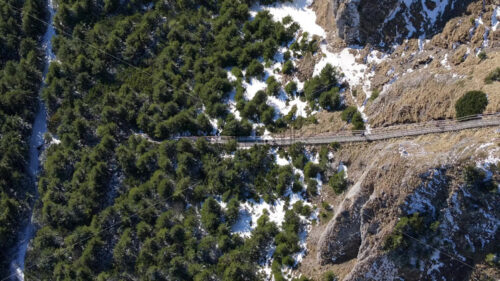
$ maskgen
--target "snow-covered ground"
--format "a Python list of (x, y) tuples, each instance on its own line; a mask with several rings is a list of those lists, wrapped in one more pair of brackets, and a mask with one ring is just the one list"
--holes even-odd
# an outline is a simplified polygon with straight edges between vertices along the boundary
[(331, 53), (327, 48), (327, 43), (323, 42), (320, 47), (323, 54), (326, 54), (321, 61), (317, 63), (314, 69), (314, 75), (318, 75), (321, 71), (327, 64), (331, 64), (333, 66), (338, 67), (345, 76), (350, 85), (358, 85), (362, 83), (367, 66), (356, 62), (356, 56), (349, 51), (356, 49), (351, 48), (347, 48), (343, 49), (340, 53)]
[(492, 19), (491, 20), (492, 26), (491, 30), (494, 31), (496, 31), (499, 27), (500, 29), (500, 6), (497, 6), (492, 15)]
[[(476, 162), (476, 167), (480, 169), (484, 172), (486, 176), (486, 180), (490, 180), (493, 176), (493, 166), (497, 166), (500, 161), (500, 149), (498, 148), (494, 148), (489, 150), (488, 157), (482, 161), (480, 161)], [(479, 150), (493, 145), (493, 143), (489, 143), (482, 145), (478, 148)], [(498, 187), (499, 191), (500, 189), (500, 184)]]
[[(351, 46), (339, 52), (332, 52), (328, 50), (326, 39), (326, 31), (316, 23), (316, 14), (310, 7), (314, 0), (296, 0), (292, 2), (280, 3), (276, 3), (272, 5), (260, 5), (256, 4), (251, 7), (251, 15), (254, 16), (258, 12), (264, 10), (268, 10), (275, 20), (281, 20), (287, 16), (291, 16), (293, 20), (299, 24), (302, 30), (312, 35), (317, 35), (323, 39), (320, 49), (324, 56), (315, 66), (314, 71), (314, 75), (318, 75), (327, 64), (337, 67), (344, 76), (344, 80), (352, 87), (361, 85), (366, 95), (366, 99), (361, 104), (358, 108), (365, 122), (368, 122), (368, 118), (364, 111), (366, 104), (372, 93), (371, 85), (369, 80), (374, 74), (367, 64), (379, 64), (386, 58), (377, 51), (373, 51), (369, 54), (365, 63), (359, 63), (355, 60), (359, 58), (359, 51), (361, 48), (357, 46)], [(287, 101), (285, 94), (279, 97), (269, 97), (268, 104), (274, 107), (277, 113), (285, 115), (291, 110), (294, 105), (297, 107), (297, 116), (307, 117), (306, 108), (308, 104), (297, 98)], [(246, 90), (245, 98), (251, 99), (257, 91), (266, 89), (265, 80), (251, 79), (250, 83), (243, 83)], [(281, 77), (273, 73), (275, 69), (281, 66), (282, 61), (278, 60), (278, 62), (270, 68), (266, 68), (266, 76), (273, 74), (278, 81), (281, 81)], [(233, 104), (230, 103), (231, 110), (235, 115), (239, 116)], [(370, 133), (370, 127), (367, 123), (365, 132)], [(297, 83), (299, 90), (303, 88), (303, 83)], [(281, 48), (279, 53), (284, 53), (287, 48)], [(298, 82), (295, 77), (294, 81)]]
[(287, 16), (291, 16), (295, 22), (296, 22), (301, 26), (302, 30), (307, 32), (311, 35), (317, 35), (321, 37), (326, 37), (326, 33), (321, 26), (316, 24), (316, 16), (315, 12), (308, 7), (313, 4), (313, 0), (296, 0), (292, 2), (278, 3), (271, 5), (262, 6), (257, 4), (251, 7), (251, 14), (254, 15), (258, 12), (262, 10), (268, 10), (273, 16), (274, 20), (280, 21)]
[[(370, 78), (374, 76), (374, 71), (368, 68), (368, 64), (376, 65), (381, 63), (386, 59), (386, 55), (374, 50), (369, 53), (366, 60), (366, 63), (360, 63), (355, 60), (360, 59), (359, 53), (360, 47), (356, 46), (351, 46), (335, 53), (328, 50), (328, 43), (324, 40), (320, 47), (324, 56), (316, 65), (314, 71), (314, 75), (318, 75), (324, 67), (328, 64), (338, 68), (343, 75), (343, 79), (352, 87), (361, 86), (365, 94), (365, 100), (357, 107), (365, 123), (366, 131), (367, 135), (372, 131), (368, 123), (368, 117), (364, 111), (366, 105), (372, 94)], [(357, 99), (353, 97), (355, 101)]]
[[(47, 130), (47, 115), (44, 103), (40, 98), (38, 104), (38, 109), (35, 118), (29, 143), (29, 172), (34, 184), (36, 185), (36, 177), (40, 169), (40, 165), (39, 158), (44, 141), (44, 135)], [(20, 233), (18, 243), (15, 248), (12, 257), (13, 259), (10, 263), (11, 276), (17, 280), (24, 280), (25, 256), (27, 251), (28, 243), (35, 233), (34, 225), (32, 223), (32, 216), (30, 216), (29, 221), (24, 230)], [(45, 58), (46, 62), (42, 74), (42, 79), (45, 80), (48, 70), (48, 64), (56, 58), (52, 50), (52, 37), (56, 34), (53, 25), (49, 25), (42, 39), (42, 43), (45, 54)], [(53, 18), (55, 13), (52, 0), (48, 0), (48, 10), (50, 14), (50, 22), (53, 23)], [(34, 189), (35, 201), (38, 197), (38, 192), (36, 186)]]
[[(299, 179), (300, 183), (305, 187), (301, 192), (293, 192), (290, 187), (286, 190), (285, 195), (271, 203), (265, 202), (262, 198), (258, 201), (253, 200), (249, 200), (240, 205), (239, 218), (237, 222), (232, 226), (231, 230), (233, 234), (237, 234), (245, 238), (250, 237), (254, 228), (257, 226), (258, 219), (267, 211), (269, 219), (279, 227), (284, 223), (286, 211), (292, 209), (295, 204), (300, 201), (305, 206), (309, 206), (312, 211), (310, 217), (299, 216), (303, 226), (299, 233), (299, 245), (301, 250), (293, 255), (296, 264), (300, 263), (307, 253), (306, 241), (313, 221), (318, 220), (318, 211), (310, 201), (303, 196), (305, 190), (307, 186), (304, 180), (304, 175), (303, 171), (293, 167), (293, 173), (300, 175)], [(268, 256), (265, 263), (261, 265), (260, 271), (271, 277), (271, 272), (272, 256), (274, 252), (274, 246), (268, 251)], [(292, 165), (290, 159), (281, 157), (275, 148), (269, 150), (275, 157), (276, 164), (280, 166)], [(314, 163), (318, 163), (319, 157), (318, 153), (312, 154), (307, 151), (306, 157)], [(319, 173), (316, 178), (318, 184), (318, 192), (320, 192), (322, 184)]]
[(450, 70), (451, 68), (451, 67), (448, 62), (448, 54), (445, 54), (445, 55), (442, 61), (441, 60), (441, 65), (447, 69)]

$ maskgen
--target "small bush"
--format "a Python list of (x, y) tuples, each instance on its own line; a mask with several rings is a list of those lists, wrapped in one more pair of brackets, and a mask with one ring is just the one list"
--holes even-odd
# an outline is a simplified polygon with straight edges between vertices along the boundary
[(285, 25), (289, 24), (293, 22), (293, 18), (292, 17), (288, 15), (289, 16), (284, 17), (282, 20), (283, 25)]
[(309, 162), (305, 165), (304, 170), (304, 176), (307, 178), (312, 178), (316, 177), (317, 174), (321, 172), (321, 170), (320, 166), (314, 163), (310, 162)]
[(236, 67), (233, 67), (231, 70), (231, 74), (232, 74), (237, 78), (243, 78), (243, 74), (240, 68)]
[(337, 279), (337, 278), (333, 271), (328, 271), (324, 273), (322, 280), (325, 281), (336, 281)]
[(487, 97), (485, 93), (481, 91), (469, 91), (457, 101), (455, 105), (456, 115), (457, 118), (478, 114), (481, 114), (485, 110), (488, 103)]
[(372, 92), (372, 93), (369, 99), (371, 101), (376, 100), (374, 99), (378, 98), (379, 94), (380, 94), (380, 90), (378, 89), (374, 89)]
[(294, 70), (294, 66), (292, 62), (289, 60), (287, 60), (284, 64), (282, 70), (283, 73), (288, 75), (292, 74)]
[(384, 242), (384, 249), (390, 251), (408, 247), (408, 243), (405, 239), (405, 236), (411, 235), (412, 236), (416, 236), (422, 232), (425, 228), (424, 217), (417, 212), (409, 216), (401, 217), (395, 227), (391, 235), (388, 236)]
[(287, 61), (291, 58), (291, 54), (290, 51), (286, 51), (283, 55), (283, 59), (286, 61)]
[(365, 126), (364, 121), (360, 112), (358, 110), (353, 116), (351, 121), (354, 127), (353, 129), (356, 130), (364, 130), (365, 128)]
[(490, 73), (485, 79), (485, 83), (490, 84), (494, 82), (500, 82), (500, 67), (498, 67)]
[(485, 260), (485, 261), (488, 265), (493, 266), (500, 267), (500, 259), (496, 254), (490, 253), (486, 255)]
[(352, 119), (355, 113), (358, 112), (357, 108), (354, 106), (349, 106), (343, 111), (341, 115), (341, 119), (346, 122), (351, 122)]
[(486, 52), (482, 51), (478, 54), (478, 57), (481, 61), (486, 59), (487, 57)]
[(469, 188), (474, 188), (479, 189), (485, 191), (492, 191), (496, 190), (496, 186), (495, 185), (491, 179), (488, 180), (485, 173), (481, 170), (471, 165), (465, 168), (464, 177), (466, 184)]
[(340, 143), (336, 142), (332, 142), (330, 145), (330, 148), (335, 151), (338, 151), (339, 150), (341, 146)]
[(293, 166), (299, 169), (303, 169), (305, 164), (307, 163), (307, 159), (304, 153), (304, 148), (302, 143), (295, 143), (291, 145), (289, 149), (289, 153), (292, 159), (292, 162)]
[(275, 76), (271, 76), (266, 80), (267, 88), (267, 94), (271, 96), (277, 96), (279, 93), (280, 87), (281, 89), (280, 84), (274, 77)]
[(292, 81), (288, 83), (285, 87), (285, 91), (288, 95), (292, 96), (296, 93), (297, 89), (297, 85), (296, 82)]
[(297, 193), (302, 191), (303, 190), (303, 186), (300, 181), (294, 181), (292, 185), (292, 192)]
[(315, 179), (309, 178), (310, 179), (306, 179), (307, 189), (306, 191), (308, 196), (313, 197), (317, 195), (318, 193), (318, 183)]
[(320, 97), (319, 98), (319, 102), (318, 102), (321, 107), (322, 108), (328, 110), (335, 110), (339, 108), (341, 103), (341, 99), (339, 93), (338, 94), (339, 90), (338, 88), (332, 88), (331, 90), (321, 93)]
[(331, 177), (329, 181), (329, 184), (332, 188), (336, 194), (341, 194), (347, 187), (347, 182), (345, 179), (344, 175), (345, 175), (344, 171), (340, 171)]
[(247, 77), (258, 77), (262, 75), (264, 71), (264, 67), (259, 61), (255, 60), (253, 60), (247, 68), (247, 72), (246, 73)]

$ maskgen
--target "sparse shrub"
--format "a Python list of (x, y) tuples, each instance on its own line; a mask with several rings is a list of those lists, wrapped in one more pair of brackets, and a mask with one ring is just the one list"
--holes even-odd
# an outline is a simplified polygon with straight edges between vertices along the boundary
[(500, 67), (498, 67), (492, 71), (485, 79), (485, 83), (490, 84), (494, 82), (500, 82)]
[(372, 101), (378, 98), (379, 94), (380, 94), (380, 90), (378, 89), (374, 89), (372, 92), (371, 96), (370, 96), (369, 100)]
[(322, 201), (322, 205), (323, 209), (327, 211), (331, 211), (333, 210), (331, 206), (332, 205), (329, 205), (326, 201)]
[(264, 71), (264, 67), (260, 62), (256, 60), (252, 60), (248, 67), (247, 68), (247, 73), (246, 71), (247, 78), (252, 77), (258, 77), (262, 75)]
[(330, 145), (330, 148), (335, 151), (338, 151), (339, 150), (341, 146), (340, 143), (336, 142), (332, 142)]
[(276, 96), (279, 94), (280, 86), (280, 85), (274, 77), (275, 76), (271, 76), (266, 80), (267, 88), (267, 94), (271, 96)]
[(457, 118), (483, 113), (486, 108), (488, 101), (487, 97), (485, 93), (481, 91), (469, 91), (457, 101), (455, 105), (456, 115)]
[(296, 93), (297, 89), (297, 84), (293, 81), (289, 82), (285, 87), (285, 91), (289, 96), (293, 96)]
[(324, 273), (322, 280), (325, 281), (336, 281), (337, 279), (337, 278), (333, 271), (328, 271)]
[(486, 255), (485, 260), (486, 263), (491, 266), (495, 266), (500, 268), (500, 259), (497, 255), (493, 253), (490, 253)]
[(317, 174), (321, 172), (321, 170), (320, 166), (314, 163), (310, 162), (309, 162), (305, 165), (304, 170), (304, 176), (308, 178), (312, 178), (316, 177)]
[(293, 61), (287, 60), (284, 64), (282, 70), (283, 73), (288, 75), (292, 74), (294, 70), (294, 66), (292, 62)]
[(349, 106), (345, 109), (344, 109), (341, 115), (341, 119), (346, 122), (351, 122), (352, 119), (355, 113), (358, 112), (357, 108), (354, 106)]
[(435, 221), (430, 225), (430, 229), (435, 232), (439, 229), (440, 223), (439, 221)]
[(345, 174), (344, 171), (340, 171), (332, 176), (329, 180), (329, 184), (332, 188), (336, 194), (341, 194), (347, 187), (347, 182), (345, 178)]
[(481, 61), (486, 59), (487, 57), (486, 52), (482, 51), (478, 54), (478, 57)]
[(364, 130), (365, 128), (364, 121), (360, 112), (358, 110), (353, 116), (351, 122), (352, 123), (354, 127), (353, 129), (356, 130)]
[(300, 276), (302, 277), (292, 279), (292, 281), (313, 281), (313, 280), (304, 276)]
[(390, 251), (405, 248), (409, 245), (405, 238), (407, 235), (416, 236), (424, 230), (424, 217), (417, 212), (414, 214), (400, 218), (393, 231), (391, 235), (388, 236), (384, 242), (384, 249)]
[(466, 184), (469, 188), (473, 188), (480, 189), (484, 191), (492, 191), (496, 190), (496, 187), (492, 180), (493, 179), (487, 179), (485, 172), (480, 169), (475, 167), (475, 166), (470, 165), (465, 168), (464, 177)]

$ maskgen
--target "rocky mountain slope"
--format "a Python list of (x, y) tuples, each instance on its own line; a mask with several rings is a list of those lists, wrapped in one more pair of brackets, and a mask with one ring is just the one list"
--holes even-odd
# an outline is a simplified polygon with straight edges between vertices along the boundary
[[(58, 0), (27, 4), (32, 9), (44, 5), (51, 13), (43, 42), (30, 40), (19, 46), (44, 45), (48, 66), (40, 96), (48, 111), (38, 113), (32, 135), (41, 137), (46, 120), (45, 145), (32, 142), (31, 162), (40, 163), (35, 171), (39, 200), (33, 191), (34, 211), (23, 219), (33, 218), (10, 256), (11, 270), (0, 268), (0, 280), (15, 278), (19, 280), (296, 280), (491, 280), (499, 277), (499, 181), (500, 143), (498, 127), (375, 142), (307, 147), (302, 143), (278, 147), (271, 140), (281, 134), (314, 135), (354, 129), (370, 134), (372, 128), (396, 125), (401, 129), (412, 123), (457, 117), (456, 102), (471, 90), (477, 90), (485, 113), (500, 112), (500, 0), (352, 1), (323, 0), (117, 1)], [(241, 149), (235, 141), (219, 146), (199, 136), (261, 136), (270, 145)], [(11, 75), (26, 72), (9, 67), (0, 76), (1, 88), (9, 89), (23, 79)], [(20, 221), (20, 211), (8, 211), (3, 233), (17, 234), (11, 222)], [(0, 164), (0, 176), (22, 169), (10, 160)], [(0, 108), (10, 109), (17, 92), (5, 96), (0, 90)], [(0, 222), (0, 248), (11, 248), (12, 238), (3, 239)], [(35, 26), (23, 9), (22, 26)], [(16, 139), (12, 137), (0, 150), (9, 151)], [(30, 118), (33, 107), (19, 108)], [(28, 53), (29, 64), (37, 65), (34, 54)], [(498, 69), (496, 79), (484, 80)]]
[(397, 42), (401, 43), (405, 38), (428, 38), (442, 29), (449, 20), (466, 12), (468, 5), (475, 0), (385, 0), (381, 1), (365, 0), (351, 0), (347, 1), (335, 0), (320, 0), (315, 2), (320, 24), (331, 30), (348, 44), (359, 44), (363, 45), (368, 44), (384, 46)]
[[(499, 266), (490, 260), (499, 254), (500, 200), (498, 190), (500, 151), (499, 129), (495, 128), (367, 144), (358, 144), (344, 147), (333, 155), (330, 171), (337, 171), (341, 165), (347, 165), (349, 189), (339, 196), (326, 187), (318, 202), (324, 215), (320, 224), (313, 227), (308, 240), (308, 253), (299, 270), (306, 276), (312, 276), (318, 279), (327, 271), (333, 271), (340, 280), (500, 280)], [(369, 127), (381, 127), (456, 117), (454, 104), (466, 91), (481, 90), (488, 94), (488, 104), (485, 113), (500, 112), (500, 83), (489, 83), (484, 79), (500, 65), (500, 2), (495, 0), (475, 1), (390, 1), (352, 1), (316, 0), (312, 6), (317, 15), (317, 22), (328, 32), (316, 60), (335, 54), (347, 53), (356, 60), (352, 64), (340, 65), (350, 89), (345, 96), (345, 104), (357, 106), (362, 113)], [(330, 133), (347, 128), (344, 124), (337, 122), (340, 114), (323, 112), (317, 115), (320, 126), (304, 126), (300, 134)], [(480, 180), (471, 180), (471, 174), (479, 175)], [(358, 81), (351, 79), (353, 73), (359, 77)]]
[[(308, 241), (309, 253), (300, 270), (309, 277), (331, 269), (343, 280), (486, 280), (485, 276), (500, 278), (498, 269), (480, 270), (487, 254), (498, 252), (499, 239), (498, 228), (500, 221), (500, 200), (496, 185), (491, 192), (481, 187), (482, 182), (474, 186), (465, 179), (470, 165), (483, 172), (486, 180), (499, 181), (498, 165), (500, 156), (498, 129), (486, 129), (434, 136), (426, 136), (411, 140), (400, 140), (370, 144), (358, 144), (344, 147), (333, 155), (332, 170), (336, 170), (338, 165), (346, 164), (348, 168), (348, 180), (351, 184), (347, 192), (339, 197), (326, 190), (320, 199), (331, 204), (333, 218), (314, 227)], [(421, 220), (419, 226), (411, 226), (404, 229), (400, 238), (402, 242), (392, 249), (387, 244), (398, 230), (398, 224), (416, 214)]]
[[(309, 75), (302, 75), (304, 80), (312, 76), (318, 65), (307, 66), (308, 61), (320, 62), (333, 57), (345, 61), (336, 65), (345, 75), (349, 88), (344, 96), (346, 105), (355, 105), (364, 115), (364, 120), (372, 127), (383, 127), (391, 125), (413, 123), (439, 119), (453, 118), (456, 114), (454, 104), (466, 91), (477, 90), (484, 91), (488, 96), (488, 104), (485, 113), (492, 113), (500, 111), (500, 91), (497, 83), (485, 83), (485, 78), (500, 65), (500, 2), (494, 0), (446, 2), (457, 9), (452, 12), (448, 8), (438, 14), (438, 4), (433, 11), (448, 21), (441, 23), (432, 31), (426, 32), (424, 36), (414, 36), (406, 34), (401, 40), (396, 40), (392, 37), (385, 38), (383, 29), (376, 32), (370, 32), (371, 36), (384, 39), (380, 41), (351, 42), (338, 34), (339, 30), (335, 24), (337, 12), (333, 13), (335, 1), (316, 0), (311, 7), (316, 11), (317, 17), (316, 22), (326, 29), (325, 39), (321, 42), (321, 50), (311, 58), (305, 58), (298, 64), (304, 74), (310, 69)], [(300, 134), (329, 133), (348, 128), (341, 122), (337, 122), (340, 113), (321, 112), (316, 116), (321, 126), (310, 125), (303, 128)], [(434, 1), (393, 1), (404, 7), (408, 2), (417, 7)], [(370, 20), (379, 13), (383, 13), (388, 7), (381, 5), (367, 16)], [(340, 3), (339, 6), (352, 5), (369, 5), (364, 1)], [(413, 15), (425, 13), (421, 10), (415, 9)], [(468, 3), (464, 9), (458, 9), (464, 3)], [(420, 15), (423, 19), (428, 16)]]

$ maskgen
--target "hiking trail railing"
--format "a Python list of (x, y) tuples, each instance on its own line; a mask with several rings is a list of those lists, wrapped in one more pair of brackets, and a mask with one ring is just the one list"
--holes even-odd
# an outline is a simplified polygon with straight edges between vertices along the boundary
[(283, 134), (276, 136), (248, 136), (244, 137), (224, 136), (186, 136), (176, 137), (172, 139), (188, 139), (195, 140), (202, 138), (214, 144), (225, 144), (232, 140), (236, 140), (240, 147), (249, 147), (255, 145), (260, 145), (287, 146), (296, 143), (302, 143), (311, 145), (322, 144), (327, 144), (335, 142), (341, 143), (352, 142), (366, 142), (396, 138), (448, 132), (457, 131), (468, 129), (497, 126), (500, 126), (500, 112), (497, 113), (467, 116), (455, 119), (437, 120), (419, 123), (397, 125), (371, 129), (370, 132), (359, 130), (343, 130), (333, 133), (319, 134), (315, 134), (307, 136), (297, 136), (292, 133), (288, 135)]

